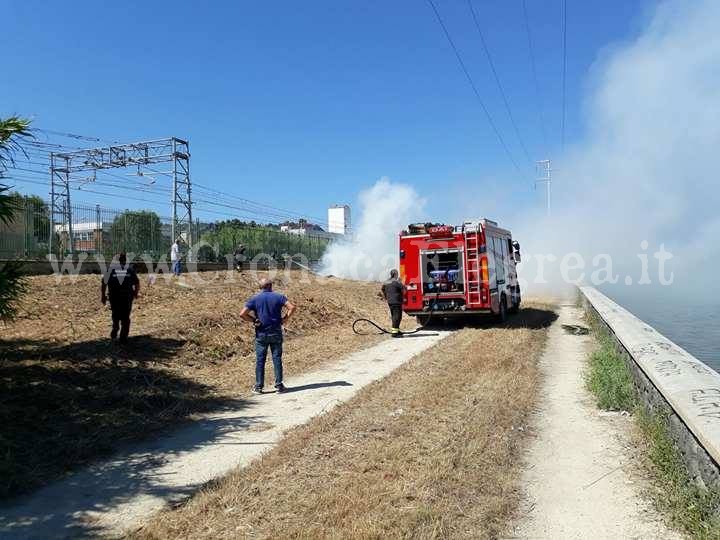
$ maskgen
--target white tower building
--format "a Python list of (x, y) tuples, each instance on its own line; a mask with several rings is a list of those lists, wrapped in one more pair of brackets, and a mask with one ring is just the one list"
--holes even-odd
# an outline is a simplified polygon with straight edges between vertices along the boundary
[(341, 234), (349, 234), (351, 230), (351, 211), (349, 205), (334, 205), (328, 209), (328, 230), (330, 233)]

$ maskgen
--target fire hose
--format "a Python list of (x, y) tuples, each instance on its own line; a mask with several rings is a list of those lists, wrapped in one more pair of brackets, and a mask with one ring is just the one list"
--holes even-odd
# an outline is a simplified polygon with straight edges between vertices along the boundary
[[(392, 334), (393, 332), (389, 331), (370, 319), (364, 318), (359, 318), (354, 320), (352, 327), (354, 333), (358, 335), (373, 335), (366, 332), (361, 332), (357, 330), (356, 325), (362, 322), (369, 324), (378, 330), (377, 334)], [(435, 311), (431, 308), (428, 316), (424, 323), (414, 330), (407, 332), (399, 332), (403, 335), (409, 335), (414, 334), (422, 330), (429, 325), (431, 319), (434, 312)], [(440, 296), (437, 292), (435, 300)]]
[[(378, 330), (377, 334), (391, 334), (394, 333), (382, 327), (378, 324), (370, 319), (364, 318), (358, 318), (353, 322), (352, 327), (354, 333), (358, 335), (372, 335), (371, 333), (358, 331), (356, 327), (357, 324), (363, 322), (368, 324), (374, 327)], [(420, 325), (419, 327), (412, 331), (406, 332), (399, 332), (404, 335), (414, 334), (424, 329), (429, 323), (430, 319), (432, 316), (432, 311), (430, 315), (424, 324)]]

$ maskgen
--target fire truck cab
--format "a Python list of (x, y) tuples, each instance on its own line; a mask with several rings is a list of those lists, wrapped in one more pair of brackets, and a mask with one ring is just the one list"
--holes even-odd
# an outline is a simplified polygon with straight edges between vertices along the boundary
[(420, 324), (425, 324), (430, 316), (441, 317), (476, 314), (492, 314), (504, 321), (509, 313), (518, 312), (521, 301), (521, 294), (517, 276), (516, 264), (520, 262), (520, 245), (512, 239), (511, 231), (499, 227), (497, 223), (487, 218), (476, 221), (468, 221), (459, 226), (435, 224), (412, 224), (400, 234), (399, 243), (400, 278), (407, 288), (403, 306), (404, 312), (417, 317)]

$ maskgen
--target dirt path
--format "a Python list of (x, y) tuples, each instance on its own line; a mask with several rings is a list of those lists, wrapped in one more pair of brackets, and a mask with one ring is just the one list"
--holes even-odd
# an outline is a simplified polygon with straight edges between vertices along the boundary
[(546, 344), (547, 327), (556, 317), (548, 305), (527, 306), (504, 326), (485, 325), (463, 328), (382, 379), (362, 389), (351, 400), (289, 433), (273, 450), (251, 466), (236, 470), (180, 507), (153, 516), (130, 540), (162, 540), (170, 538), (219, 540), (292, 538), (297, 539), (411, 539), (452, 538), (497, 539), (518, 505), (522, 452), (528, 417), (535, 404), (538, 387), (538, 362)]
[(355, 353), (324, 369), (289, 380), (287, 385), (293, 390), (284, 395), (268, 394), (251, 398), (244, 408), (207, 416), (164, 438), (132, 447), (111, 460), (79, 472), (45, 488), (11, 507), (0, 507), (0, 536), (4, 538), (64, 538), (90, 534), (119, 536), (168, 503), (186, 498), (207, 482), (223, 475), (237, 466), (244, 466), (274, 446), (285, 431), (333, 408), (336, 404), (349, 399), (362, 387), (385, 376), (414, 356), (448, 336), (449, 332), (425, 332), (402, 340), (386, 340), (368, 349)]
[(583, 324), (581, 309), (566, 304), (560, 308), (559, 319), (550, 329), (547, 348), (541, 360), (544, 386), (536, 423), (537, 437), (530, 447), (523, 482), (527, 495), (520, 511), (521, 519), (510, 536), (524, 538), (678, 538), (677, 534), (667, 529), (658, 516), (640, 494), (642, 481), (632, 474), (636, 465), (628, 448), (628, 419), (624, 417), (602, 416), (584, 386), (583, 372), (592, 337), (566, 334), (560, 324)]

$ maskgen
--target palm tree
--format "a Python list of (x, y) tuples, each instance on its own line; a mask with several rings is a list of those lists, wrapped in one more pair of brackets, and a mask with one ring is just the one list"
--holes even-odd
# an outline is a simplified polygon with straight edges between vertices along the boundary
[[(14, 221), (15, 213), (19, 208), (19, 199), (10, 193), (10, 186), (3, 183), (4, 173), (12, 162), (15, 153), (22, 150), (20, 143), (24, 138), (31, 137), (28, 120), (13, 116), (5, 119), (0, 118), (0, 223), (7, 225)], [(13, 318), (17, 311), (17, 300), (27, 289), (27, 284), (21, 272), (21, 263), (17, 261), (7, 261), (0, 268), (0, 320), (8, 320)]]

